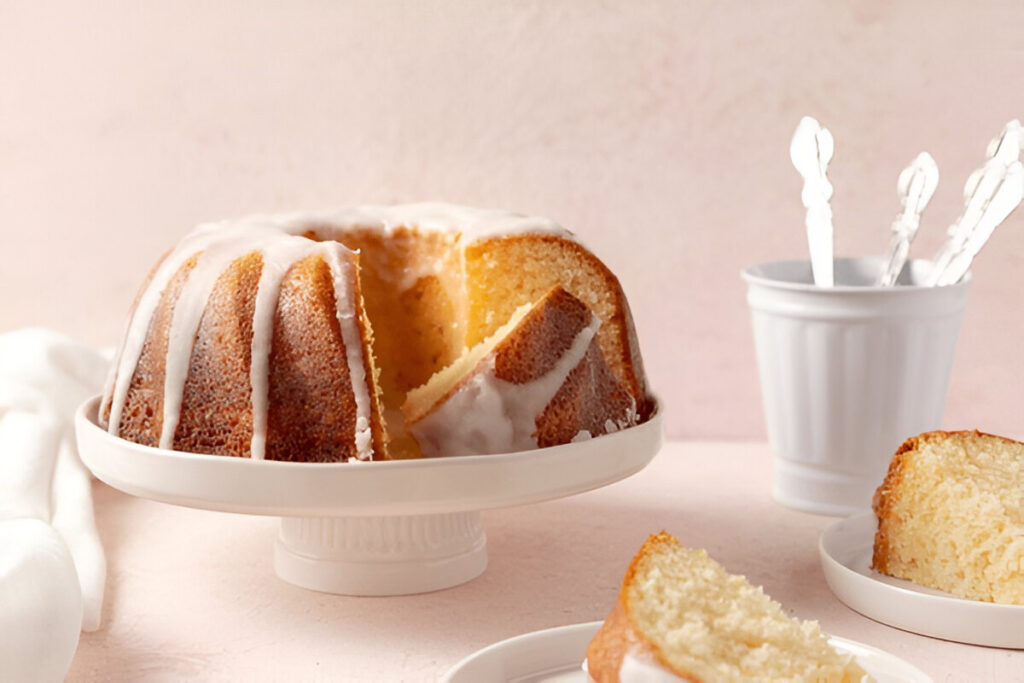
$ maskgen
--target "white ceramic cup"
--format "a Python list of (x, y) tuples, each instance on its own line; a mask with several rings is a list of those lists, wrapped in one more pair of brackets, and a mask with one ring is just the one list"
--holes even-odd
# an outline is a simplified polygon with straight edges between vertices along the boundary
[(847, 515), (870, 508), (873, 493), (882, 481), (895, 450), (906, 438), (940, 427), (958, 334), (967, 300), (969, 275), (956, 285), (940, 287), (920, 286), (932, 264), (922, 260), (910, 261), (894, 287), (878, 287), (873, 284), (881, 268), (881, 258), (835, 259), (835, 288), (815, 287), (809, 260), (776, 261), (751, 266), (741, 273), (746, 280), (768, 436), (774, 455), (774, 499), (789, 507), (820, 514)]

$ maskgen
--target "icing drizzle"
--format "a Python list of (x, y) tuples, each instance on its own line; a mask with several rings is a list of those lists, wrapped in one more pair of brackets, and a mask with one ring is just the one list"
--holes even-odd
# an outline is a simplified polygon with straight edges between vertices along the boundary
[(495, 375), (495, 353), (491, 353), (480, 369), (467, 379), (433, 412), (410, 428), (419, 442), (425, 456), (480, 454), (490, 454), (508, 451), (529, 450), (538, 446), (536, 435), (536, 419), (556, 394), (574, 368), (581, 362), (601, 323), (599, 318), (592, 314), (590, 323), (579, 331), (569, 347), (550, 370), (543, 375), (525, 384), (514, 384)]
[[(208, 299), (220, 274), (234, 260), (257, 251), (263, 260), (255, 304), (250, 375), (253, 428), (250, 456), (260, 460), (265, 456), (269, 383), (269, 356), (278, 296), (283, 278), (294, 262), (318, 253), (328, 265), (334, 284), (338, 316), (357, 410), (354, 439), (359, 460), (372, 458), (371, 405), (356, 309), (349, 287), (353, 280), (354, 254), (341, 244), (347, 231), (370, 228), (388, 233), (400, 227), (458, 233), (462, 244), (499, 235), (523, 233), (549, 233), (573, 240), (572, 234), (549, 219), (434, 202), (389, 206), (365, 205), (334, 211), (251, 216), (243, 219), (199, 224), (160, 264), (139, 299), (104, 388), (104, 404), (111, 403), (107, 429), (113, 435), (119, 434), (126, 399), (155, 312), (173, 277), (191, 259), (196, 259), (173, 310), (168, 341), (160, 448), (171, 449), (179, 419), (186, 377), (198, 328)], [(301, 237), (312, 229), (323, 243)]]

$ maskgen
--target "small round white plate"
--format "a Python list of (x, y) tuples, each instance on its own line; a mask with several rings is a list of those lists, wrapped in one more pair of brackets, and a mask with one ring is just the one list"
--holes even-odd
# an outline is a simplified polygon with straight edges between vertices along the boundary
[[(515, 683), (587, 683), (588, 677), (582, 668), (586, 647), (603, 622), (595, 621), (533, 632), (508, 639), (489, 646), (470, 655), (458, 663), (441, 679), (441, 683), (476, 683), (480, 681)], [(931, 683), (932, 678), (903, 660), (876, 648), (843, 638), (831, 637), (828, 642), (838, 651), (853, 654), (858, 664), (880, 683)]]
[(1024, 649), (1024, 606), (998, 604), (964, 599), (939, 591), (883, 575), (870, 569), (877, 518), (870, 512), (837, 521), (825, 530), (818, 544), (825, 578), (835, 595), (850, 608), (872, 619), (910, 632), (963, 643), (1017, 649)]

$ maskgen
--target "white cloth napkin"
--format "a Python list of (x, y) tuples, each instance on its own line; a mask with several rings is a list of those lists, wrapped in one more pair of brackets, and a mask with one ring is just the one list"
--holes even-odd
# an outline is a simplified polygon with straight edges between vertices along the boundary
[(79, 404), (102, 389), (108, 362), (100, 352), (88, 349), (57, 333), (40, 329), (27, 329), (0, 334), (0, 671), (11, 680), (61, 680), (67, 673), (82, 630), (91, 631), (99, 628), (107, 565), (95, 525), (91, 492), (91, 476), (77, 455), (73, 418)]

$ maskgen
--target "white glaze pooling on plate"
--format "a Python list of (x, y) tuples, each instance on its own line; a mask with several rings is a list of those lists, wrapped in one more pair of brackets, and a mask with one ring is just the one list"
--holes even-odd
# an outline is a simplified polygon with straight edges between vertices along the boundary
[(677, 683), (684, 680), (654, 662), (628, 652), (623, 658), (619, 671), (619, 676), (621, 683)]
[(526, 384), (515, 384), (495, 376), (495, 353), (485, 358), (480, 368), (459, 385), (437, 408), (412, 426), (411, 430), (427, 457), (508, 452), (537, 448), (536, 421), (572, 371), (582, 360), (601, 323), (599, 318), (592, 314), (590, 323), (578, 332), (570, 346), (547, 373)]
[[(678, 683), (684, 680), (648, 658), (636, 655), (631, 651), (624, 656), (618, 672), (620, 683)], [(596, 683), (595, 679), (590, 676), (586, 659), (580, 666), (588, 683)]]

